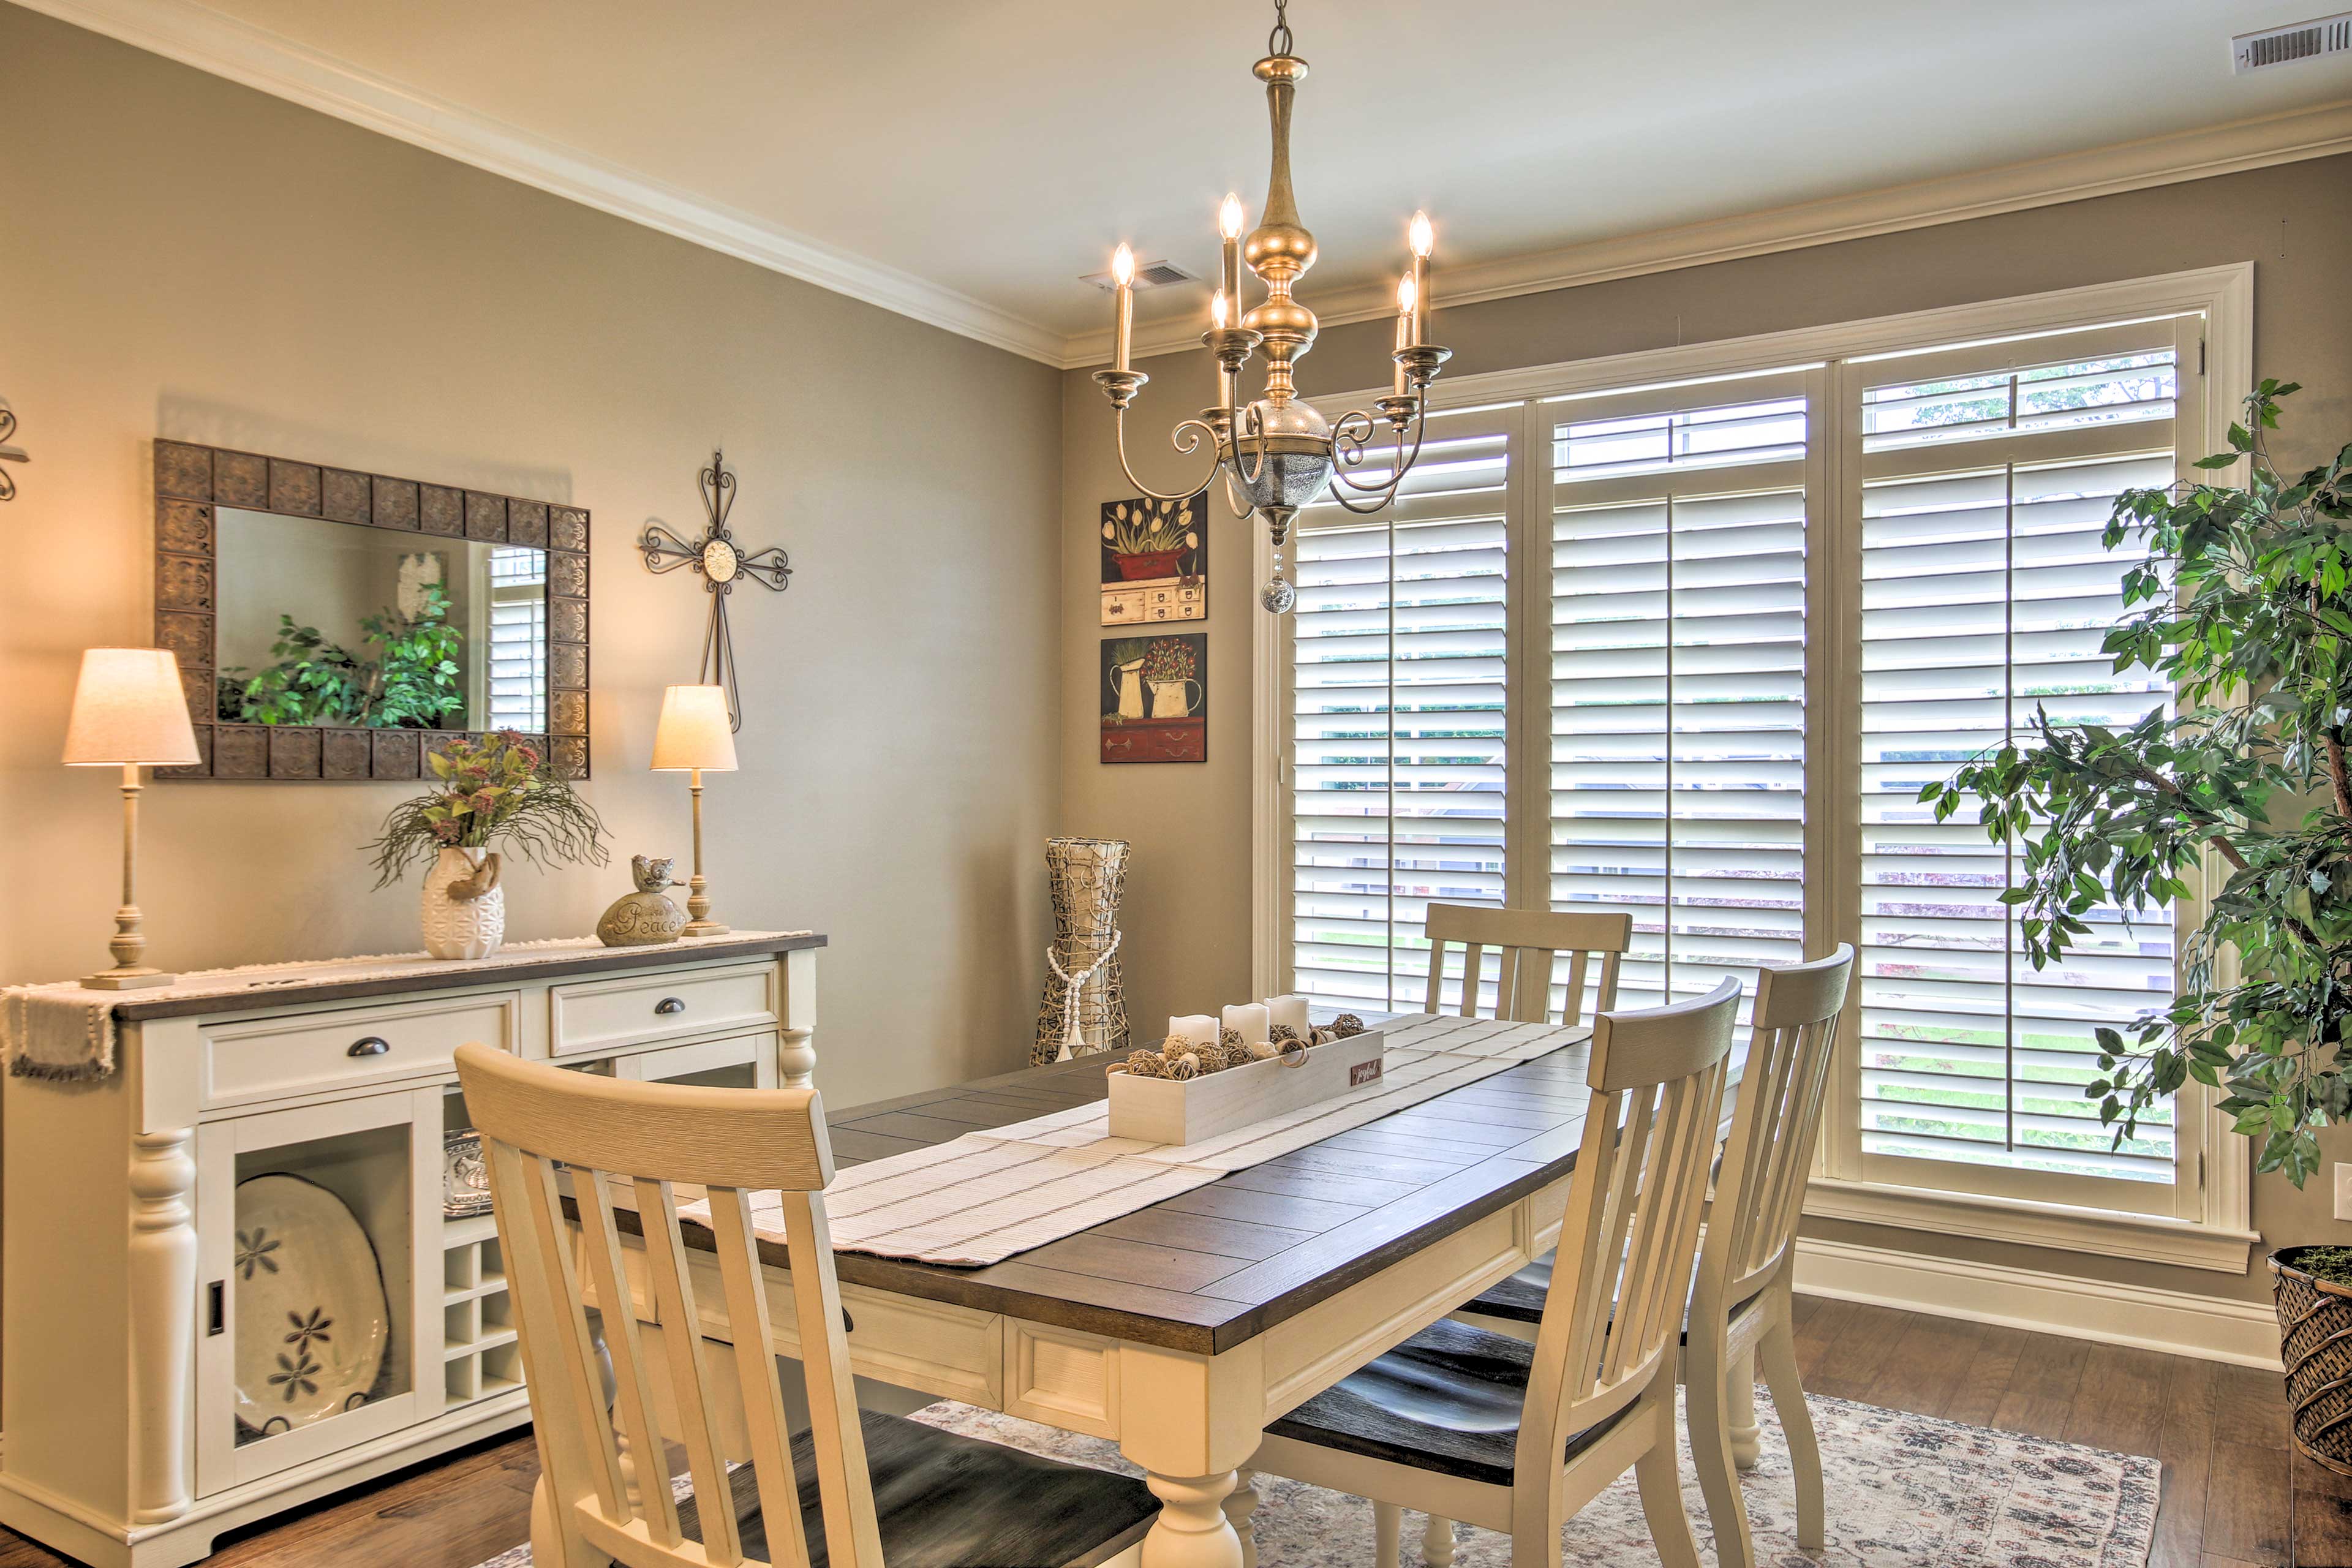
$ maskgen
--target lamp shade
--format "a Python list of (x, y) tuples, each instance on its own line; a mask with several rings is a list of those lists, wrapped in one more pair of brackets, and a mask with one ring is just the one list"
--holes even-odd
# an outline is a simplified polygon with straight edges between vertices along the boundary
[(733, 735), (723, 688), (714, 685), (683, 685), (667, 687), (650, 763), (651, 771), (735, 771), (738, 765)]
[(68, 765), (191, 764), (200, 761), (177, 661), (170, 650), (139, 647), (95, 647), (85, 649), (62, 758)]

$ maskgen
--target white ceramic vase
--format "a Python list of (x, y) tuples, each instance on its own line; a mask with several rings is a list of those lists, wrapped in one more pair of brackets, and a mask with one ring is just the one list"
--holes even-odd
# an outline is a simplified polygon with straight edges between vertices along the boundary
[(423, 947), (433, 957), (450, 960), (484, 958), (495, 952), (502, 942), (505, 920), (504, 893), (499, 882), (499, 858), (496, 853), (481, 848), (443, 847), (423, 883), (420, 915)]

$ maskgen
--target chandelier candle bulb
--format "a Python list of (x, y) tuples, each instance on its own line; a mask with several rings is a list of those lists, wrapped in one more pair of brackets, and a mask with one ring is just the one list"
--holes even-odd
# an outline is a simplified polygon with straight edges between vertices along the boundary
[(1238, 1032), (1244, 1046), (1268, 1041), (1271, 1023), (1269, 1009), (1263, 1004), (1239, 1004), (1224, 1005), (1222, 1016), (1224, 1027)]
[(1398, 294), (1399, 310), (1396, 327), (1392, 395), (1402, 398), (1410, 394), (1408, 370), (1403, 353), (1413, 345), (1413, 322), (1417, 292), (1412, 276), (1407, 274), (1400, 279)]
[(1115, 334), (1114, 355), (1115, 369), (1123, 372), (1130, 369), (1133, 320), (1133, 281), (1135, 268), (1133, 254), (1129, 245), (1121, 243), (1114, 253), (1111, 268), (1115, 284)]
[[(1244, 225), (1244, 213), (1237, 195), (1229, 192), (1220, 208), (1220, 226), (1223, 238), (1220, 289), (1237, 308), (1240, 297), (1240, 239)], [(1220, 328), (1227, 323), (1219, 321)]]
[(1412, 321), (1411, 346), (1419, 346), (1428, 342), (1428, 321), (1431, 300), (1429, 282), (1429, 262), (1433, 247), (1433, 228), (1425, 212), (1416, 211), (1409, 226), (1408, 238), (1412, 258), (1411, 278), (1414, 289), (1410, 307)]

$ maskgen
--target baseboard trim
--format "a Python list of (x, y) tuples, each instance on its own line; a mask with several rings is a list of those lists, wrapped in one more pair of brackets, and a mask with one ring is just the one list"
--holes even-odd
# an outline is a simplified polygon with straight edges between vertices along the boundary
[(1837, 1242), (1800, 1237), (1797, 1246), (1795, 1289), (1808, 1294), (2139, 1348), (2273, 1371), (2280, 1370), (2275, 1318), (2269, 1305)]

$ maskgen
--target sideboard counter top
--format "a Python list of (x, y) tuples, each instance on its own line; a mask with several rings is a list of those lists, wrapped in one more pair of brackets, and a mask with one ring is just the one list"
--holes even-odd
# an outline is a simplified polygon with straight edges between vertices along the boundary
[(320, 961), (183, 976), (183, 985), (147, 993), (90, 992), (91, 1000), (107, 1000), (117, 1021), (131, 1022), (225, 1012), (239, 1005), (269, 1006), (333, 1001), (483, 984), (517, 973), (542, 978), (668, 965), (698, 959), (747, 958), (825, 947), (829, 938), (821, 932), (740, 932), (634, 947), (605, 947), (593, 937), (515, 944), (480, 960), (433, 960), (422, 953)]

